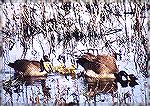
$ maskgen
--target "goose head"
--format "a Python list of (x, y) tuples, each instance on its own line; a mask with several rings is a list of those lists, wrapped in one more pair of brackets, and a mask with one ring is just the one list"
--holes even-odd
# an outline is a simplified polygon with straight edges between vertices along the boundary
[(135, 81), (138, 80), (133, 74), (129, 74), (129, 76), (125, 71), (121, 71), (117, 73), (114, 73), (114, 75), (116, 79), (115, 78), (116, 82), (119, 82), (120, 83), (122, 87), (128, 87), (128, 84), (130, 87), (134, 87), (134, 86), (139, 84)]

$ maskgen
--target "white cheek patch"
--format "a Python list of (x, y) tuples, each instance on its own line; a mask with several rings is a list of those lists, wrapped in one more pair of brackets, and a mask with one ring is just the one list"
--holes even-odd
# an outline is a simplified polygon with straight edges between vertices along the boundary
[(125, 81), (127, 80), (125, 76), (122, 76), (122, 80)]

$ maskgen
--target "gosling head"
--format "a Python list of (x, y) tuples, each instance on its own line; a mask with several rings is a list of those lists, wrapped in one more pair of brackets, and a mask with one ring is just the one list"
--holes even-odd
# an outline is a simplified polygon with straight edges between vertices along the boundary
[(53, 71), (53, 67), (51, 63), (52, 62), (43, 62), (43, 65), (46, 72), (50, 72)]

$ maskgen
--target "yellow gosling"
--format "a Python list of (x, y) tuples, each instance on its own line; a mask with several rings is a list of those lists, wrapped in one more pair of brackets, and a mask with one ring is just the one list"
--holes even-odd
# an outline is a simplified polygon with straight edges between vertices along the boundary
[(75, 69), (76, 69), (74, 64), (73, 64), (69, 67), (67, 69), (63, 63), (58, 66), (54, 66), (49, 62), (43, 62), (45, 70), (49, 72), (57, 72), (61, 74), (75, 74)]
[(74, 75), (76, 67), (75, 66), (73, 63), (71, 66), (67, 68), (67, 69), (69, 73), (73, 73)]

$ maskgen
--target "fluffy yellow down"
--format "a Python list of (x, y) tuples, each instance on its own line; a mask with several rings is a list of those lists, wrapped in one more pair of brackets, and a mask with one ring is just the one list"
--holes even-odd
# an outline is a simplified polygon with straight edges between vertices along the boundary
[(46, 71), (51, 72), (58, 72), (62, 74), (74, 74), (75, 72), (75, 66), (73, 63), (70, 67), (66, 67), (63, 63), (57, 66), (53, 66), (50, 62), (44, 62), (44, 67)]

